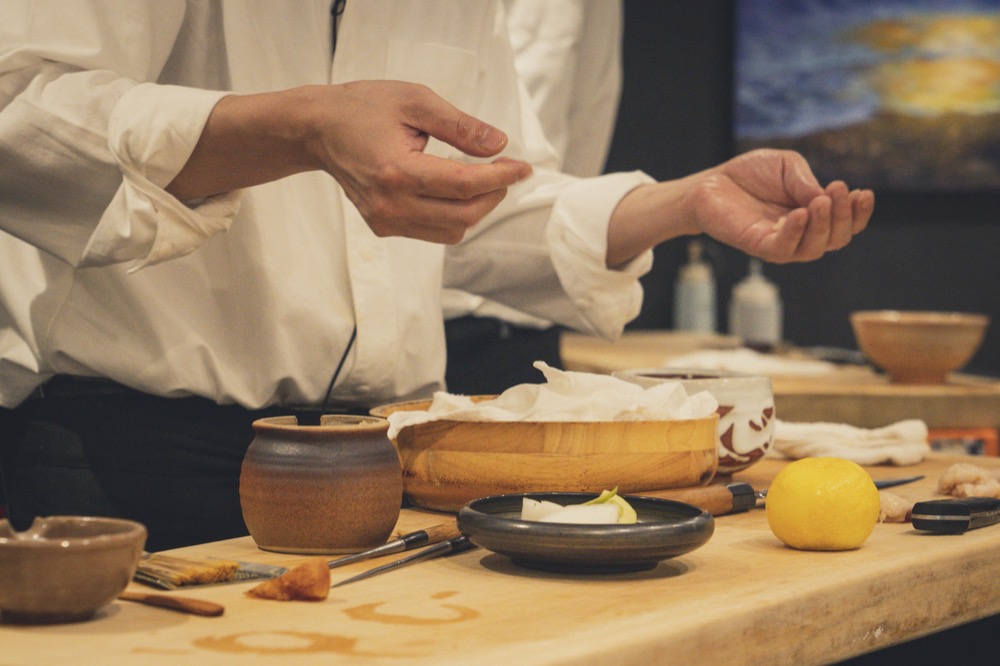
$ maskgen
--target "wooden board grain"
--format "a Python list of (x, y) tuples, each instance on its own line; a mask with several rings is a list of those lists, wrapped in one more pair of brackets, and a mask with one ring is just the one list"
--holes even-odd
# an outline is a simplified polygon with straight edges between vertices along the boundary
[[(953, 536), (933, 536), (914, 531), (909, 524), (880, 524), (861, 549), (843, 552), (803, 552), (786, 548), (770, 533), (762, 509), (717, 518), (714, 536), (704, 547), (643, 573), (588, 576), (539, 572), (515, 567), (507, 558), (478, 549), (423, 563), (332, 590), (329, 599), (316, 603), (262, 601), (244, 596), (250, 583), (180, 591), (227, 606), (222, 618), (202, 618), (116, 601), (91, 622), (43, 627), (0, 626), (3, 663), (273, 664), (393, 664), (438, 665), (442, 663), (618, 665), (659, 663), (736, 664), (826, 664), (1000, 612), (1000, 524)], [(916, 467), (868, 467), (877, 479), (923, 472), (925, 480), (892, 491), (913, 501), (934, 496), (938, 476), (953, 462), (972, 462), (1000, 470), (1000, 459), (934, 456)], [(179, 555), (220, 557), (292, 566), (302, 558), (259, 551), (249, 537), (173, 551)], [(784, 463), (767, 459), (735, 477), (764, 487)], [(447, 515), (404, 509), (398, 529), (406, 531), (443, 522)], [(397, 557), (392, 556), (332, 571), (335, 582)]]

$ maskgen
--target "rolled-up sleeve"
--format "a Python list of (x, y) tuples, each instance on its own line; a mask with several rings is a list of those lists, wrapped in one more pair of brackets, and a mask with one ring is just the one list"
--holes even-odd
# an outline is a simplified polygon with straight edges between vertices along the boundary
[(579, 181), (571, 186), (557, 199), (546, 233), (554, 267), (570, 298), (585, 318), (589, 331), (610, 339), (620, 335), (626, 324), (638, 315), (642, 306), (643, 291), (638, 279), (652, 268), (653, 256), (650, 249), (624, 265), (610, 270), (606, 264), (608, 241), (608, 221), (621, 198), (637, 186), (652, 183), (653, 179), (640, 172), (614, 174)]
[[(116, 104), (109, 121), (109, 147), (123, 175), (123, 181), (92, 236), (84, 254), (83, 264), (134, 259), (133, 270), (189, 253), (213, 236), (227, 230), (238, 209), (240, 192), (233, 192), (206, 198), (194, 204), (181, 202), (164, 190), (188, 160), (214, 106), (226, 93), (152, 84), (140, 84), (127, 92)], [(137, 236), (146, 240), (135, 245), (129, 241)]]
[(654, 181), (642, 172), (619, 173), (584, 179), (539, 169), (531, 179), (514, 187), (489, 220), (472, 229), (463, 243), (448, 248), (444, 274), (445, 286), (464, 289), (525, 312), (578, 330), (613, 339), (640, 313), (643, 293), (639, 278), (650, 270), (653, 260), (651, 251), (644, 252), (627, 264), (611, 269), (606, 266), (608, 223), (620, 200), (635, 188)]
[(133, 261), (136, 267), (187, 254), (209, 237), (226, 229), (235, 213), (239, 194), (232, 193), (186, 206), (163, 189), (184, 166), (216, 102), (227, 93), (155, 84), (184, 22), (186, 3), (176, 0), (141, 2), (134, 0), (6, 0), (0, 7), (0, 229), (76, 267)]

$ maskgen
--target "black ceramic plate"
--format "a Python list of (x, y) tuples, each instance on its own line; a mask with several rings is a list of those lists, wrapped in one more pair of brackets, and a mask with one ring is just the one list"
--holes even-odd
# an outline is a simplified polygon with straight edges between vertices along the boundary
[(671, 500), (632, 496), (625, 497), (637, 513), (639, 522), (632, 524), (584, 525), (520, 520), (523, 497), (550, 501), (563, 505), (581, 503), (598, 496), (593, 493), (553, 493), (522, 493), (491, 496), (474, 500), (462, 508), (458, 515), (458, 528), (476, 545), (509, 557), (518, 565), (541, 570), (603, 573), (637, 571), (654, 568), (658, 562), (692, 551), (706, 543), (714, 532), (714, 519), (709, 513), (696, 506)]

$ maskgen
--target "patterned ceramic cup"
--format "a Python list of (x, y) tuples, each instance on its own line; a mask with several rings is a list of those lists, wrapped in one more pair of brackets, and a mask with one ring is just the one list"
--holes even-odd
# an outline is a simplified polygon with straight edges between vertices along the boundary
[(773, 392), (770, 377), (725, 371), (679, 368), (646, 368), (613, 372), (615, 377), (646, 387), (666, 382), (680, 382), (689, 395), (706, 390), (719, 402), (718, 448), (719, 460), (717, 476), (726, 476), (745, 469), (761, 458), (773, 443), (775, 413)]

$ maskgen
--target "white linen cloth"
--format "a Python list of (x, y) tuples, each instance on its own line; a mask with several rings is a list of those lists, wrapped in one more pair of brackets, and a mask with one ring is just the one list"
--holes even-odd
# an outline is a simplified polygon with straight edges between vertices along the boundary
[(537, 360), (533, 365), (545, 375), (546, 384), (518, 384), (489, 401), (473, 402), (470, 397), (437, 392), (427, 410), (402, 410), (389, 414), (389, 437), (393, 440), (402, 428), (435, 420), (481, 421), (637, 421), (704, 418), (714, 413), (719, 406), (716, 400), (707, 390), (690, 396), (679, 382), (666, 382), (647, 388), (606, 375), (559, 370)]
[[(338, 400), (371, 404), (427, 395), (443, 388), (445, 350), (440, 297), (442, 286), (455, 286), (576, 329), (613, 339), (639, 311), (642, 296), (638, 278), (651, 267), (651, 252), (614, 271), (605, 268), (607, 224), (616, 202), (635, 186), (653, 181), (640, 172), (580, 180), (546, 169), (555, 164), (533, 111), (520, 94), (501, 6), (497, 2), (374, 0), (347, 2), (332, 63), (329, 0), (199, 0), (3, 0), (0, 14), (0, 405), (14, 407), (45, 379), (59, 373), (105, 377), (159, 396), (196, 395), (253, 408), (274, 404), (314, 404), (321, 400), (356, 323), (358, 333), (333, 395)], [(332, 177), (315, 171), (185, 205), (163, 190), (185, 164), (212, 109), (223, 95), (365, 79), (399, 79), (426, 84), (457, 106), (505, 130), (511, 139), (505, 155), (527, 159), (538, 167), (530, 181), (513, 186), (503, 204), (454, 247), (373, 235)], [(469, 159), (434, 140), (427, 151), (457, 159)]]
[(904, 466), (920, 463), (930, 452), (927, 426), (922, 420), (908, 419), (878, 428), (862, 428), (846, 424), (817, 422), (813, 423), (788, 422), (776, 419), (774, 441), (767, 457), (780, 457), (796, 459), (811, 457), (835, 457), (848, 459), (862, 465), (889, 464)]

